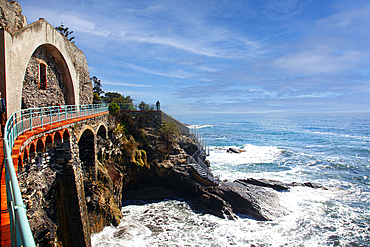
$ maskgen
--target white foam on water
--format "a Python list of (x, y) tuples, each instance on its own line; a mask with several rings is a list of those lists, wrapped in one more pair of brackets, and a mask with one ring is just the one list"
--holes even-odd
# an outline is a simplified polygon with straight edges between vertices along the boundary
[[(271, 146), (257, 146), (249, 144), (239, 147), (231, 146), (219, 148), (215, 147), (210, 147), (210, 155), (208, 158), (212, 164), (216, 163), (220, 165), (234, 166), (242, 164), (263, 163), (270, 163), (274, 161), (278, 158), (282, 151), (282, 150), (277, 147)], [(232, 148), (242, 151), (239, 153), (227, 152), (228, 148)]]
[(362, 239), (366, 238), (366, 230), (351, 222), (356, 219), (360, 220), (360, 214), (336, 202), (335, 197), (353, 196), (353, 192), (349, 192), (342, 190), (326, 190), (303, 187), (294, 187), (288, 192), (277, 192), (280, 198), (280, 204), (284, 206), (289, 210), (289, 214), (271, 221), (258, 221), (251, 219), (241, 218), (233, 221), (219, 218), (211, 215), (194, 212), (188, 204), (183, 201), (171, 200), (143, 205), (134, 205), (123, 207), (124, 216), (121, 223), (117, 228), (107, 227), (101, 232), (92, 236), (92, 246), (228, 246), (232, 245), (237, 246), (295, 246), (316, 246), (351, 245), (357, 238)]
[(214, 125), (189, 125), (188, 127), (192, 129), (196, 129), (209, 128), (214, 127)]
[[(369, 192), (365, 191), (348, 181), (339, 180), (334, 177), (319, 177), (314, 182), (328, 186), (328, 190), (305, 187), (293, 187), (287, 192), (277, 192), (282, 206), (286, 207), (289, 213), (273, 220), (264, 222), (243, 218), (232, 221), (218, 218), (212, 215), (196, 212), (184, 201), (171, 200), (141, 205), (132, 205), (123, 207), (124, 216), (121, 223), (118, 227), (106, 227), (102, 232), (92, 235), (92, 246), (248, 246), (363, 246), (370, 241), (370, 209), (362, 206), (368, 204)], [(307, 172), (316, 173), (329, 172), (334, 168), (317, 165), (317, 159), (310, 159), (310, 154), (298, 153), (291, 153), (273, 146), (258, 146), (247, 144), (240, 147), (232, 147), (246, 151), (239, 153), (227, 153), (228, 147), (217, 148), (211, 147), (209, 159), (211, 163), (212, 172), (222, 179), (234, 180), (240, 178), (264, 178), (278, 180), (284, 182), (307, 182)], [(293, 155), (299, 158), (292, 160)], [(352, 204), (358, 202), (359, 206)], [(284, 162), (289, 163), (286, 167)]]

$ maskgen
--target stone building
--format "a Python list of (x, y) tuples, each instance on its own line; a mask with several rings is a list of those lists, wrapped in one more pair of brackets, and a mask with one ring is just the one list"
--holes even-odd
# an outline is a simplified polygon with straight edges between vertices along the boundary
[(21, 13), (21, 7), (17, 1), (1, 0), (0, 3), (0, 90), (7, 104), (7, 116), (9, 116), (14, 112), (23, 109), (33, 107), (43, 107), (57, 104), (66, 105), (92, 104), (92, 85), (90, 81), (88, 66), (84, 53), (76, 47), (73, 43), (69, 41), (45, 20), (41, 18), (37, 21), (28, 25), (26, 18)]

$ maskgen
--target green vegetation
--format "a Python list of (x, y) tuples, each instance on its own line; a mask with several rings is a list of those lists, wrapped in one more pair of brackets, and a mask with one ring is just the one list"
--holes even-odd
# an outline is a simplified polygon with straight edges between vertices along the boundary
[(93, 85), (93, 93), (95, 93), (100, 97), (103, 93), (104, 95), (104, 91), (102, 89), (103, 85), (102, 87), (101, 80), (99, 80), (96, 76), (92, 76), (94, 77), (90, 78), (91, 82)]
[(68, 39), (70, 41), (73, 43), (75, 42), (71, 40), (75, 39), (75, 37), (67, 37), (73, 33), (73, 31), (69, 31), (69, 28), (68, 27), (64, 27), (63, 23), (60, 24), (62, 25), (55, 27), (55, 29)]
[(93, 93), (93, 104), (97, 104), (101, 102), (101, 99), (97, 93)]
[(141, 103), (139, 105), (139, 109), (142, 110), (150, 110), (150, 108), (149, 104), (144, 103), (146, 102), (141, 101)]
[(102, 100), (107, 103), (112, 103), (110, 102), (119, 103), (132, 103), (133, 101), (130, 96), (124, 96), (119, 93), (115, 92), (107, 92), (103, 98), (102, 96)]
[(118, 115), (119, 111), (120, 110), (118, 105), (116, 103), (112, 103), (110, 104), (108, 109), (111, 115)]
[(171, 145), (173, 145), (175, 138), (180, 133), (179, 129), (177, 125), (173, 123), (168, 121), (164, 121), (162, 125), (158, 130), (158, 134), (163, 138), (166, 144), (167, 153), (168, 152), (169, 152)]

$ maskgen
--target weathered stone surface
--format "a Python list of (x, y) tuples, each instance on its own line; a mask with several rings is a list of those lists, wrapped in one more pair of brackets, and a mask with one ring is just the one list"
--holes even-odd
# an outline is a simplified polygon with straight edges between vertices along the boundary
[(20, 5), (17, 1), (13, 1), (3, 0), (1, 1), (0, 2), (0, 24), (2, 24), (5, 29), (10, 32), (13, 32), (27, 25), (27, 21), (26, 17), (21, 14), (22, 10)]
[[(66, 104), (65, 92), (64, 87), (63, 80), (57, 64), (52, 56), (47, 50), (40, 46), (34, 53), (30, 59), (26, 70), (23, 84), (22, 97), (22, 108), (24, 109), (38, 107), (43, 107), (55, 105), (57, 104), (64, 105)], [(39, 68), (41, 62), (47, 64), (47, 84), (45, 89), (40, 89), (40, 70)]]
[(78, 75), (79, 81), (79, 97), (80, 103), (81, 105), (88, 104), (92, 104), (93, 98), (93, 86), (90, 80), (89, 70), (88, 66), (87, 61), (83, 52), (73, 43), (69, 41), (65, 38), (68, 51), (74, 65), (75, 69), (79, 76)]

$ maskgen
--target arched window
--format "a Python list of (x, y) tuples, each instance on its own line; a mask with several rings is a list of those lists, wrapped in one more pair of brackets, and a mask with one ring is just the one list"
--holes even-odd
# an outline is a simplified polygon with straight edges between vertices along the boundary
[(42, 63), (38, 64), (40, 65), (40, 83), (39, 87), (41, 90), (45, 90), (47, 85), (47, 75), (46, 71), (47, 67), (46, 64)]

